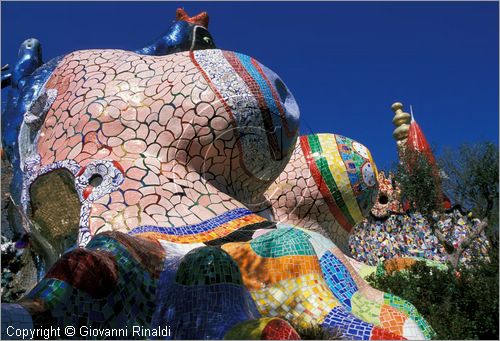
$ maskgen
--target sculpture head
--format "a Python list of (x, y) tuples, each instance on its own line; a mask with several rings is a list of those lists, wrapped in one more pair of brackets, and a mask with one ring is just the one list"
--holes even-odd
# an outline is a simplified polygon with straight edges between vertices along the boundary
[(20, 58), (28, 54), (36, 58), (40, 58), (41, 56), (41, 45), (38, 39), (33, 38), (29, 38), (22, 43), (18, 52), (18, 58)]
[(215, 48), (215, 43), (211, 35), (208, 30), (208, 26), (209, 18), (207, 13), (203, 12), (191, 18), (182, 8), (178, 8), (176, 14), (176, 20), (164, 35), (155, 42), (135, 52), (148, 55), (164, 55), (178, 52), (198, 50)]
[(386, 218), (390, 215), (394, 213), (403, 213), (404, 211), (401, 202), (401, 191), (394, 179), (391, 172), (387, 178), (383, 171), (378, 174), (379, 189), (379, 193), (376, 201), (371, 211), (372, 215), (377, 218)]
[(21, 45), (18, 52), (18, 61), (16, 65), (13, 73), (12, 84), (15, 87), (19, 87), (22, 79), (27, 76), (33, 73), (42, 63), (42, 54), (41, 45), (39, 41), (35, 38), (31, 38), (24, 41)]
[(215, 48), (215, 44), (212, 37), (208, 31), (209, 17), (206, 12), (199, 13), (198, 15), (191, 17), (181, 8), (178, 8), (176, 12), (176, 22), (173, 26), (174, 28), (177, 24), (180, 28), (182, 26), (181, 30), (188, 30), (185, 39), (182, 43), (186, 46), (180, 46), (181, 51), (190, 50), (198, 50), (211, 48)]

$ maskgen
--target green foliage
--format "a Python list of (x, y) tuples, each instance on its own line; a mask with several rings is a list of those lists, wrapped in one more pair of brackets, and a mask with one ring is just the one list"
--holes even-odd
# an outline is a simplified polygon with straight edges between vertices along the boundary
[[(410, 151), (401, 156), (395, 177), (406, 200), (430, 222), (434, 232), (447, 248), (448, 253), (456, 258), (457, 262), (449, 262), (448, 271), (429, 267), (423, 262), (418, 262), (406, 271), (396, 272), (391, 275), (386, 274), (372, 275), (367, 279), (374, 287), (401, 297), (414, 304), (418, 310), (427, 320), (437, 333), (436, 339), (499, 339), (499, 315), (498, 228), (498, 202), (499, 170), (498, 166), (499, 154), (498, 147), (492, 143), (487, 142), (472, 145), (464, 144), (457, 150), (446, 150), (439, 162), (440, 172), (421, 154)], [(442, 238), (436, 224), (442, 215), (441, 188), (453, 202), (472, 212), (483, 221), (490, 242), (489, 259), (475, 259), (468, 268), (459, 265), (457, 251)], [(468, 243), (463, 242), (461, 246), (467, 247)], [(438, 176), (438, 172), (445, 177)]]
[(408, 149), (400, 155), (400, 162), (397, 167), (395, 178), (401, 189), (403, 196), (408, 202), (412, 204), (412, 208), (418, 211), (429, 221), (433, 221), (433, 214), (443, 211), (441, 197), (440, 180), (437, 174), (435, 166), (430, 163), (424, 154)]
[(378, 276), (373, 273), (368, 279), (371, 285), (379, 289), (396, 295), (414, 304), (418, 310), (427, 320), (437, 333), (436, 339), (498, 339), (499, 308), (498, 293), (498, 248), (493, 248), (490, 253), (490, 261), (477, 261), (474, 267), (466, 268), (459, 268), (459, 275), (453, 269), (443, 270), (429, 267), (423, 262), (418, 262), (407, 271), (396, 272), (391, 275)]
[(498, 230), (498, 219), (499, 205), (498, 201), (499, 193), (499, 153), (498, 146), (490, 142), (484, 142), (475, 144), (465, 144), (461, 146), (456, 150), (446, 149), (439, 161), (440, 166), (446, 175), (443, 184), (443, 189), (453, 202), (459, 204), (466, 209), (472, 211), (476, 217), (482, 219), (487, 218), (490, 226), (490, 234), (494, 230)]

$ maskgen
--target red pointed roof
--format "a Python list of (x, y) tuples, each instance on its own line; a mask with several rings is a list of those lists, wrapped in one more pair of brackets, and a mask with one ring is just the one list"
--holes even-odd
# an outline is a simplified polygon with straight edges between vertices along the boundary
[[(411, 119), (406, 145), (406, 149), (417, 152), (423, 154), (433, 169), (434, 176), (439, 178), (439, 172), (437, 164), (431, 148), (422, 130), (414, 118), (412, 110), (411, 113)], [(438, 181), (439, 191), (438, 200), (442, 200), (443, 208), (446, 209), (451, 208), (451, 204), (450, 200), (446, 197), (442, 191)], [(403, 202), (405, 210), (409, 209), (410, 206), (408, 202)], [(413, 164), (411, 160), (408, 160), (409, 164), (407, 166), (411, 169)]]
[(423, 132), (418, 124), (414, 119), (412, 114), (412, 119), (410, 125), (407, 142), (407, 148), (424, 154), (427, 159), (431, 164), (435, 165), (435, 158), (432, 152), (432, 150), (423, 133)]

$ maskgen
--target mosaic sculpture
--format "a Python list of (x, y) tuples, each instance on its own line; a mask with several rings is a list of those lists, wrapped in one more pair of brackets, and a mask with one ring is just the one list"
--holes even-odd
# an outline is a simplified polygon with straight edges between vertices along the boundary
[[(403, 269), (414, 264), (416, 260), (424, 261), (429, 265), (443, 268), (450, 257), (450, 248), (458, 249), (477, 229), (481, 222), (462, 211), (458, 205), (452, 209), (450, 200), (442, 193), (444, 213), (437, 224), (438, 230), (442, 234), (441, 238), (433, 231), (429, 223), (423, 215), (410, 209), (412, 205), (406, 200), (402, 200), (401, 191), (398, 183), (393, 179), (391, 173), (387, 178), (381, 171), (378, 176), (379, 190), (378, 199), (371, 211), (371, 215), (362, 223), (357, 225), (350, 237), (350, 251), (356, 260), (376, 266), (390, 273), (396, 269)], [(397, 145), (401, 163), (410, 170), (412, 166), (403, 155), (407, 150), (421, 153), (433, 167), (433, 171), (436, 177), (440, 174), (435, 158), (422, 130), (412, 115), (403, 111), (403, 105), (397, 101), (391, 106), (395, 114), (393, 121), (396, 128), (393, 132)], [(460, 263), (466, 266), (470, 265), (473, 259), (488, 258), (488, 239), (482, 230), (470, 243), (469, 247), (459, 256)], [(375, 272), (372, 270), (364, 270), (364, 273)]]
[(391, 172), (387, 178), (382, 170), (378, 175), (378, 179), (379, 189), (378, 198), (375, 203), (371, 210), (371, 214), (376, 218), (381, 219), (389, 217), (392, 214), (401, 214), (406, 213), (401, 202), (401, 191), (397, 183), (393, 178), (393, 174)]
[[(33, 290), (17, 304), (3, 305), (2, 323), (28, 327), (77, 325), (77, 338), (125, 336), (98, 334), (121, 327), (128, 338), (144, 338), (144, 334), (132, 336), (133, 326), (153, 331), (161, 338), (213, 338), (298, 339), (295, 329), (316, 326), (339, 329), (345, 339), (421, 339), (433, 336), (432, 329), (409, 302), (369, 287), (345, 255), (350, 230), (369, 212), (377, 196), (377, 172), (369, 151), (362, 145), (341, 135), (321, 134), (298, 137), (299, 110), (293, 96), (278, 75), (248, 55), (216, 49), (208, 33), (195, 27), (209, 25), (206, 14), (191, 18), (179, 12), (172, 35), (136, 52), (117, 50), (79, 50), (23, 73), (23, 85), (12, 90), (18, 100), (10, 103), (4, 114), (20, 125), (18, 140), (4, 136), (4, 143), (19, 171), (15, 186), (28, 233), (40, 226), (47, 244), (58, 250), (66, 237), (73, 236), (79, 247), (67, 249)], [(65, 223), (50, 214), (71, 204), (60, 199), (73, 194), (78, 199), (79, 214), (67, 213), (78, 228), (64, 230)], [(197, 42), (199, 36), (207, 45), (180, 43), (186, 39)], [(168, 326), (168, 336), (159, 332)]]
[(359, 143), (343, 136), (331, 134), (314, 134), (316, 135), (301, 136), (289, 162), (285, 169), (265, 193), (266, 202), (273, 220), (303, 227), (320, 233), (332, 240), (338, 247), (347, 253), (349, 235), (355, 225), (361, 222), (368, 213), (377, 196), (377, 171), (370, 154), (367, 148)]

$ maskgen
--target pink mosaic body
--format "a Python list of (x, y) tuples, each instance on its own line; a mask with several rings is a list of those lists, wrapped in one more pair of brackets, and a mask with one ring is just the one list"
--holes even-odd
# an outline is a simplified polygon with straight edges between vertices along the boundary
[(45, 120), (38, 143), (42, 166), (70, 158), (84, 167), (94, 160), (105, 159), (116, 161), (123, 169), (125, 178), (120, 190), (108, 194), (93, 202), (90, 219), (90, 229), (92, 234), (109, 230), (128, 231), (139, 225), (179, 226), (197, 223), (243, 205), (216, 188), (223, 188), (236, 197), (241, 193), (250, 193), (266, 186), (270, 182), (256, 179), (247, 182), (249, 176), (240, 165), (240, 148), (232, 129), (234, 121), (193, 61), (192, 53), (187, 52), (163, 57), (144, 56), (122, 50), (89, 50), (73, 52), (64, 58), (46, 84), (46, 89), (56, 89), (58, 94)]

